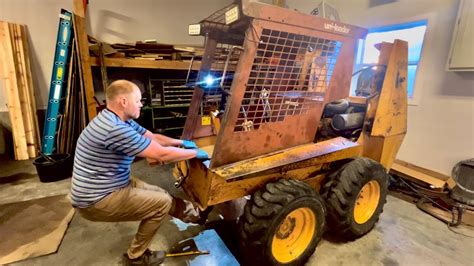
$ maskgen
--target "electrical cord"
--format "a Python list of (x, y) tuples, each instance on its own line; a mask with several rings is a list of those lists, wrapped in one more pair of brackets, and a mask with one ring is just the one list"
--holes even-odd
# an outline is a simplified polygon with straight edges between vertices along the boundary
[[(431, 198), (433, 197), (442, 198), (439, 196), (433, 196), (431, 197), (421, 192), (415, 188), (403, 179), (404, 178), (398, 177), (398, 178), (401, 182), (410, 189), (417, 195), (421, 197), (418, 201), (416, 205), (419, 209), (425, 212), (427, 212), (421, 208), (422, 204), (428, 201), (435, 205), (441, 209), (451, 214), (451, 221), (448, 221), (435, 216), (438, 219), (442, 221), (447, 225), (448, 229), (454, 233), (461, 235), (465, 237), (474, 238), (474, 237), (454, 230), (452, 229), (462, 223), (460, 219), (456, 223), (456, 218), (454, 212), (443, 206)], [(460, 212), (465, 208), (458, 207), (458, 219), (461, 217)], [(447, 195), (447, 193), (439, 192), (435, 192), (443, 195)], [(429, 213), (428, 214), (433, 216), (434, 215)], [(464, 224), (468, 226), (473, 226)], [(401, 192), (406, 193), (404, 191)]]
[[(420, 192), (402, 178), (399, 178), (405, 185), (418, 195), (436, 205), (441, 208), (441, 209), (445, 211), (450, 212), (450, 210), (441, 205), (435, 201), (431, 198), (424, 194)], [(454, 216), (452, 213), (452, 222), (454, 222)]]
[(425, 193), (426, 196), (448, 196), (449, 192), (447, 191), (434, 191), (424, 187), (418, 184), (414, 183), (412, 183), (412, 187), (413, 186), (417, 189), (421, 191), (423, 192), (421, 193)]
[[(247, 36), (248, 31), (247, 31), (244, 38), (249, 41), (255, 43), (259, 44), (263, 43), (262, 40), (256, 40), (258, 41), (253, 40), (248, 37)], [(253, 32), (255, 35), (257, 39), (261, 39), (260, 38), (257, 31), (252, 23), (250, 23), (250, 27), (252, 28)]]
[[(448, 229), (454, 233), (457, 234), (461, 235), (465, 237), (472, 238), (474, 238), (474, 236), (468, 235), (457, 231), (453, 229), (453, 226), (451, 226), (447, 225)], [(472, 225), (470, 225), (464, 224), (467, 226), (472, 227)]]

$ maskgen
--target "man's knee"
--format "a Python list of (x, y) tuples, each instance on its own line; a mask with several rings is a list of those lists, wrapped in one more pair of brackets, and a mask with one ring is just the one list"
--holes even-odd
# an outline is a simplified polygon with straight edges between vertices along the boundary
[(165, 193), (165, 199), (166, 213), (169, 213), (173, 206), (174, 199), (169, 193)]
[(156, 201), (155, 209), (158, 215), (159, 216), (163, 216), (169, 213), (171, 208), (173, 207), (173, 197), (168, 193), (167, 192), (163, 193), (159, 192), (161, 193), (156, 193), (157, 196)]

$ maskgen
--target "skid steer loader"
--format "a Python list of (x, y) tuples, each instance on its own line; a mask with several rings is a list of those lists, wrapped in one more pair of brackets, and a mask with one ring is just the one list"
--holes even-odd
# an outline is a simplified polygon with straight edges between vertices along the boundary
[(210, 154), (211, 159), (204, 161), (194, 159), (176, 164), (177, 182), (191, 199), (204, 208), (251, 195), (239, 220), (241, 252), (255, 263), (269, 265), (302, 265), (313, 253), (326, 227), (345, 238), (354, 239), (365, 234), (373, 228), (381, 213), (386, 200), (389, 170), (406, 133), (407, 99), (406, 89), (407, 65), (407, 42), (397, 40), (376, 46), (380, 50), (379, 63), (361, 83), (357, 91), (360, 96), (349, 97), (355, 48), (358, 40), (365, 37), (367, 30), (357, 27), (258, 2), (242, 3), (237, 2), (219, 10), (197, 24), (189, 26), (189, 34), (205, 36), (205, 48), (182, 138), (193, 140)]

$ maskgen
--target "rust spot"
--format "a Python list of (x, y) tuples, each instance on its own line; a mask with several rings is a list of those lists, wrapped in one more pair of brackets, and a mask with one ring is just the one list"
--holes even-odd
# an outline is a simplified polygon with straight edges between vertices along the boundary
[(291, 144), (293, 141), (294, 137), (290, 135), (285, 135), (281, 140), (281, 144), (284, 146)]

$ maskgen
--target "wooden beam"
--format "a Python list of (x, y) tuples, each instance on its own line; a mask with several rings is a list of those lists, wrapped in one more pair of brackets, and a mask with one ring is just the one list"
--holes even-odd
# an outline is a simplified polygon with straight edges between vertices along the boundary
[(74, 32), (77, 43), (78, 44), (79, 60), (82, 72), (82, 78), (85, 91), (85, 95), (87, 111), (87, 117), (86, 122), (90, 121), (97, 115), (96, 104), (94, 100), (94, 91), (89, 51), (88, 38), (85, 26), (85, 18), (77, 15), (73, 13), (73, 18)]
[[(109, 67), (137, 68), (158, 69), (183, 70), (188, 70), (190, 65), (190, 61), (164, 60), (148, 60), (125, 58), (109, 58), (105, 57), (104, 61), (106, 66)], [(99, 58), (95, 57), (90, 57), (90, 62), (92, 66), (100, 66), (100, 62)], [(195, 60), (192, 67), (192, 70), (199, 70), (201, 66), (201, 62)]]
[(104, 92), (105, 93), (108, 86), (107, 67), (104, 61), (105, 61), (104, 50), (104, 43), (99, 42), (99, 52), (100, 56), (99, 57), (101, 73), (102, 88)]
[(75, 152), (71, 148), (78, 139), (73, 138), (74, 132), (76, 125), (76, 118), (79, 112), (75, 112), (74, 109), (78, 103), (75, 100), (75, 96), (79, 88), (76, 87), (76, 76), (78, 66), (76, 62), (77, 57), (75, 49), (75, 42), (72, 42), (70, 49), (70, 53), (71, 57), (69, 64), (69, 69), (68, 74), (67, 85), (66, 90), (67, 94), (65, 102), (65, 110), (63, 116), (63, 126), (60, 131), (64, 138), (60, 147), (65, 153), (71, 153)]
[(400, 161), (397, 161), (392, 164), (391, 171), (392, 172), (406, 178), (418, 183), (428, 184), (434, 189), (439, 190), (443, 190), (446, 184), (446, 181), (436, 178), (429, 174), (423, 172), (411, 167), (407, 164), (401, 164)]
[(17, 89), (17, 79), (15, 71), (13, 49), (12, 44), (12, 40), (7, 22), (0, 22), (0, 56), (1, 68), (4, 80), (6, 90), (8, 110), (12, 129), (15, 158), (17, 160), (24, 160), (29, 159), (23, 119), (21, 111), (21, 107)]
[(74, 14), (75, 14), (84, 18), (85, 18), (86, 11), (87, 5), (87, 0), (73, 0), (73, 10)]
[(28, 83), (26, 75), (25, 56), (23, 52), (23, 48), (21, 36), (21, 32), (20, 25), (11, 23), (9, 24), (10, 32), (12, 39), (12, 44), (17, 77), (18, 84), (18, 92), (24, 125), (25, 129), (25, 133), (27, 144), (27, 150), (30, 158), (35, 158), (37, 155), (37, 143), (34, 130), (34, 117), (33, 110), (31, 109), (29, 92), (27, 87)]
[(33, 111), (34, 119), (33, 118), (34, 125), (34, 129), (36, 137), (36, 143), (38, 151), (41, 147), (41, 138), (39, 126), (37, 116), (37, 110), (35, 92), (32, 76), (30, 56), (30, 52), (28, 38), (28, 34), (26, 25), (21, 25), (20, 28), (23, 47), (23, 52), (25, 56), (26, 77), (27, 79), (27, 88), (29, 92), (31, 109)]
[(396, 159), (394, 162), (400, 165), (402, 165), (409, 168), (414, 170), (425, 174), (441, 180), (446, 181), (451, 177), (429, 169), (418, 166), (408, 162), (402, 160)]

